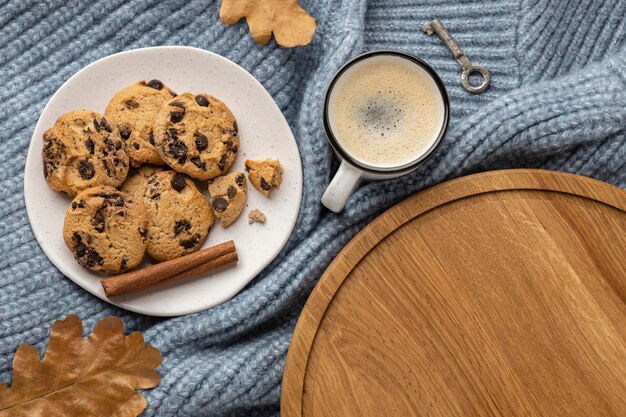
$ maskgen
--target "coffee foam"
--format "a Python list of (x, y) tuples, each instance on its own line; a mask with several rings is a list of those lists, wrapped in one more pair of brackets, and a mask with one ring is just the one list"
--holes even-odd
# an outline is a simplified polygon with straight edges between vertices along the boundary
[(420, 66), (407, 59), (392, 55), (378, 55), (356, 63), (345, 71), (336, 82), (331, 91), (328, 106), (328, 119), (332, 133), (343, 149), (355, 159), (366, 165), (378, 168), (386, 168), (399, 167), (413, 162), (429, 150), (436, 140), (443, 126), (445, 110), (443, 98), (437, 85), (429, 73)]

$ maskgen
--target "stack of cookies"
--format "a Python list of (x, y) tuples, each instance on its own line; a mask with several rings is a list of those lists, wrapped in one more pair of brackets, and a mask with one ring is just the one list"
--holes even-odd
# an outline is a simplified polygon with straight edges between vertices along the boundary
[[(84, 268), (109, 274), (119, 274), (138, 266), (146, 253), (156, 261), (165, 261), (197, 251), (206, 239), (215, 219), (225, 228), (234, 223), (245, 207), (247, 188), (246, 175), (242, 172), (228, 172), (241, 148), (237, 120), (225, 104), (211, 95), (185, 93), (178, 95), (159, 80), (138, 82), (120, 91), (111, 99), (103, 115), (89, 110), (72, 111), (61, 116), (53, 126), (44, 133), (43, 158), (45, 178), (51, 188), (74, 198), (67, 212), (63, 230), (65, 243)], [(281, 185), (283, 169), (278, 161), (270, 159), (262, 161), (245, 161), (249, 182), (267, 198), (272, 189)], [(252, 210), (249, 222), (266, 220), (262, 213)], [(209, 201), (200, 190), (207, 185), (196, 181), (208, 181)]]

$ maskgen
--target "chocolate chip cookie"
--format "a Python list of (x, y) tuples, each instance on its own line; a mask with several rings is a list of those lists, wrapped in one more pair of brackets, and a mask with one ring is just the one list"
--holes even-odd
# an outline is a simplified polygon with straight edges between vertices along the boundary
[(260, 161), (246, 160), (245, 163), (246, 171), (248, 171), (248, 177), (252, 185), (266, 197), (269, 197), (269, 194), (272, 188), (278, 188), (282, 181), (283, 168), (278, 160), (267, 159)]
[(161, 108), (167, 100), (171, 99), (177, 95), (159, 80), (138, 82), (118, 92), (110, 101), (105, 111), (105, 116), (110, 122), (118, 127), (122, 138), (126, 143), (126, 148), (133, 166), (138, 166), (143, 163), (158, 164), (164, 164), (159, 155), (154, 145), (153, 128), (155, 120)]
[(46, 180), (52, 189), (66, 193), (71, 196), (75, 196), (80, 191), (91, 187), (103, 185), (117, 187), (124, 181), (127, 176), (129, 168), (129, 159), (118, 131), (99, 113), (87, 110), (71, 111), (63, 115), (56, 121), (55, 125), (43, 134), (43, 154), (44, 175)]
[(219, 220), (221, 226), (226, 228), (232, 224), (240, 215), (245, 205), (246, 199), (246, 179), (244, 174), (240, 172), (236, 172), (224, 176), (218, 177), (209, 184), (209, 192), (211, 196), (211, 205), (216, 216)]
[(149, 219), (148, 230), (147, 253), (157, 261), (164, 261), (197, 251), (205, 240), (214, 221), (214, 216), (208, 200), (197, 188), (193, 181), (185, 175), (171, 171), (163, 171), (151, 176), (147, 181), (147, 187), (144, 194)]
[(205, 180), (214, 178), (226, 172), (232, 164), (238, 152), (239, 144), (238, 129), (236, 119), (226, 105), (216, 98), (206, 94), (195, 95), (188, 93), (184, 93), (168, 101), (167, 105), (161, 109), (154, 126), (154, 139), (161, 158), (176, 171), (183, 172), (196, 179)]
[(64, 241), (73, 254), (78, 263), (89, 270), (103, 272), (107, 274), (117, 274), (133, 268), (140, 264), (143, 258), (146, 247), (146, 230), (148, 221), (143, 201), (135, 198), (128, 194), (107, 186), (98, 186), (81, 191), (75, 197), (67, 211), (64, 224), (63, 233)]
[(156, 173), (166, 170), (170, 170), (168, 166), (143, 165), (139, 168), (131, 168), (128, 177), (124, 182), (119, 189), (136, 197), (142, 199), (144, 195), (147, 185), (147, 180)]

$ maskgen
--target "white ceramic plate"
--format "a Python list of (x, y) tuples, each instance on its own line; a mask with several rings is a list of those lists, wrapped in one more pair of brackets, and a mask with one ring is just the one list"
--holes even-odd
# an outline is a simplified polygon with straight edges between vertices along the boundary
[[(24, 183), (26, 208), (32, 229), (39, 244), (52, 263), (65, 275), (86, 290), (102, 299), (129, 310), (156, 316), (169, 316), (182, 315), (204, 310), (228, 300), (236, 294), (276, 257), (286, 242), (293, 228), (299, 211), (302, 188), (302, 171), (299, 153), (292, 133), (283, 115), (267, 91), (252, 75), (236, 64), (218, 55), (201, 49), (174, 46), (138, 49), (109, 56), (90, 64), (74, 75), (59, 88), (45, 108), (34, 131), (26, 162)], [(247, 206), (239, 219), (226, 230), (214, 224), (204, 248), (232, 239), (238, 249), (239, 261), (236, 266), (177, 284), (111, 299), (106, 298), (99, 282), (103, 276), (89, 272), (77, 263), (63, 242), (62, 229), (66, 210), (71, 201), (69, 197), (51, 190), (44, 179), (41, 153), (43, 132), (53, 124), (59, 116), (71, 110), (88, 109), (103, 112), (110, 98), (119, 90), (137, 81), (155, 79), (161, 80), (177, 92), (209, 93), (219, 98), (227, 104), (237, 118), (241, 142), (239, 154), (230, 172), (243, 171), (245, 159), (263, 159), (270, 157), (280, 160), (284, 168), (284, 179), (280, 189), (272, 191), (270, 199), (265, 198), (248, 183)], [(259, 208), (267, 215), (265, 225), (247, 223), (247, 212), (253, 208)]]

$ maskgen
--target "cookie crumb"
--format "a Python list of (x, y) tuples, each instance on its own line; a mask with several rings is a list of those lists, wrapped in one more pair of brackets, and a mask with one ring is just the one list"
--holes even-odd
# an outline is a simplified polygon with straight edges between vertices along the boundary
[(248, 222), (249, 224), (253, 224), (254, 222), (263, 223), (266, 221), (266, 216), (258, 209), (254, 209), (249, 212), (248, 217)]

